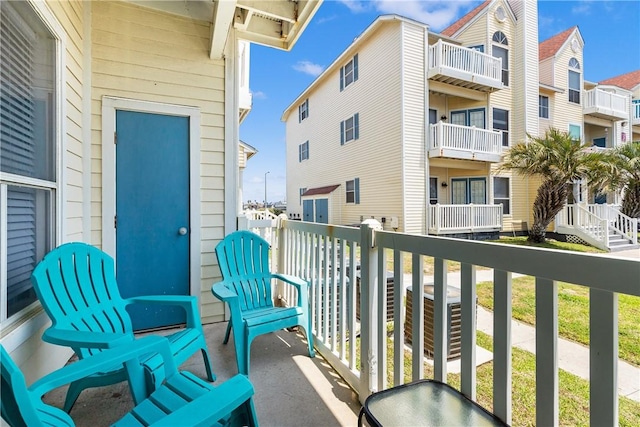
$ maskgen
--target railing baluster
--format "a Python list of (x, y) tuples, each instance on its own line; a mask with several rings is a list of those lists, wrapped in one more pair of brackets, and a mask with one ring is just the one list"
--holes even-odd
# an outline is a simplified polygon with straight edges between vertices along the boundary
[(386, 306), (387, 302), (386, 283), (386, 258), (384, 249), (378, 249), (377, 276), (377, 320), (378, 318), (377, 331), (378, 335), (377, 339), (378, 351), (377, 349), (378, 359), (378, 390), (384, 390), (387, 386), (387, 361), (386, 328)]
[(329, 283), (329, 236), (324, 236), (322, 243), (322, 270), (323, 274), (322, 285), (322, 309), (323, 319), (322, 323), (323, 337), (324, 342), (328, 344), (329, 336), (329, 294), (330, 290)]
[(328, 310), (331, 327), (331, 347), (332, 351), (336, 351), (337, 345), (337, 336), (338, 326), (337, 307), (338, 295), (340, 283), (337, 276), (337, 248), (336, 239), (332, 237), (330, 240), (330, 265), (331, 263), (330, 272), (330, 310)]
[(594, 288), (590, 288), (590, 403), (590, 426), (618, 426), (618, 391), (617, 387), (618, 373), (618, 294)]
[(349, 293), (348, 300), (348, 325), (350, 345), (349, 346), (349, 368), (352, 370), (356, 370), (356, 303), (357, 299), (356, 295), (357, 289), (356, 285), (357, 281), (356, 276), (357, 272), (356, 267), (356, 246), (355, 242), (349, 241), (349, 284), (348, 289)]
[(493, 369), (493, 408), (496, 415), (508, 424), (512, 424), (511, 384), (512, 380), (511, 375), (512, 371), (511, 354), (511, 315), (512, 309), (511, 292), (511, 273), (499, 270), (494, 270), (494, 315), (493, 332), (494, 336), (493, 349), (494, 354)]
[(393, 291), (394, 303), (394, 317), (393, 321), (394, 333), (394, 385), (398, 385), (404, 383), (404, 351), (405, 333), (404, 329), (405, 309), (404, 300), (405, 296), (404, 287), (403, 260), (404, 254), (398, 250), (394, 250), (394, 287)]
[(412, 253), (412, 326), (412, 380), (416, 380), (424, 378), (424, 364), (423, 360), (424, 350), (424, 311), (423, 288), (423, 258), (420, 254)]
[(536, 325), (536, 425), (543, 426), (559, 425), (558, 375), (558, 302), (557, 285), (555, 281), (537, 277), (536, 282), (535, 297)]
[(338, 319), (339, 324), (340, 348), (339, 355), (340, 359), (344, 361), (346, 357), (346, 341), (347, 329), (346, 327), (348, 314), (350, 305), (347, 296), (347, 288), (350, 286), (355, 286), (355, 282), (347, 282), (346, 277), (346, 262), (345, 264), (346, 255), (345, 251), (346, 247), (344, 239), (340, 239), (339, 252), (339, 277), (338, 281), (339, 291)]
[(461, 266), (461, 367), (461, 392), (472, 400), (476, 400), (476, 315), (476, 266), (464, 262)]
[(447, 314), (447, 260), (440, 258), (434, 258), (434, 320), (433, 324), (434, 332), (434, 379), (439, 381), (446, 382), (447, 378), (447, 367), (448, 345), (447, 333), (448, 329)]

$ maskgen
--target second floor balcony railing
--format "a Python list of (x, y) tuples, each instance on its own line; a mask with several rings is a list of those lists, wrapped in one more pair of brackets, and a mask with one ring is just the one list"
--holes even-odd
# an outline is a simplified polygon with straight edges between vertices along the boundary
[(590, 90), (584, 91), (584, 103), (583, 110), (584, 114), (609, 120), (624, 120), (629, 118), (629, 97), (606, 91), (598, 88), (595, 88)]
[(490, 92), (502, 88), (502, 60), (473, 49), (453, 44), (440, 40), (433, 45), (429, 46), (428, 55), (428, 78), (467, 88)]
[(435, 124), (429, 125), (429, 157), (440, 157), (486, 161), (491, 162), (500, 162), (502, 154), (502, 134), (496, 131), (466, 126), (445, 123), (441, 121)]

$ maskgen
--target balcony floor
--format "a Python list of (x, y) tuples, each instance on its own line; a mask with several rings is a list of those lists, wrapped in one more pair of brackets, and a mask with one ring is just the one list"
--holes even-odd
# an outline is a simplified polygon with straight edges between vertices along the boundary
[[(356, 425), (360, 406), (357, 396), (319, 354), (313, 359), (308, 358), (306, 344), (300, 335), (285, 331), (278, 332), (257, 337), (253, 342), (250, 371), (250, 378), (255, 388), (255, 403), (258, 420), (262, 426), (337, 426)], [(126, 382), (106, 387), (88, 389), (82, 392), (70, 414), (78, 426), (100, 426), (112, 424), (134, 406)], [(216, 323), (203, 326), (217, 379), (216, 383), (221, 383), (237, 373), (234, 348), (232, 338), (227, 346), (221, 344), (227, 323)], [(183, 365), (181, 369), (190, 371), (205, 379), (205, 371), (201, 355), (199, 351)], [(67, 387), (55, 390), (44, 397), (46, 402), (58, 407), (62, 407)]]

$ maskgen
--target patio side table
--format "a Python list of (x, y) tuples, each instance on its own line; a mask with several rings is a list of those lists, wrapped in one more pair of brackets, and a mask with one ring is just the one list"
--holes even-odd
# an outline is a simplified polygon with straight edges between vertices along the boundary
[(363, 416), (366, 420), (373, 427), (415, 426), (508, 426), (503, 421), (447, 384), (433, 380), (419, 380), (414, 382), (398, 386), (372, 394), (366, 399), (358, 420), (358, 425), (362, 426)]

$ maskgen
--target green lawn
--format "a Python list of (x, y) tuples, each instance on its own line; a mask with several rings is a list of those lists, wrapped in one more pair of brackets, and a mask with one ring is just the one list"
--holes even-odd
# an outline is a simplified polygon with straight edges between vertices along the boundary
[[(535, 355), (514, 347), (512, 351), (512, 426), (535, 426)], [(571, 426), (589, 426), (589, 385), (588, 381), (559, 369), (559, 417), (560, 425)], [(477, 401), (488, 410), (492, 411), (493, 381), (493, 362), (489, 362), (478, 367), (476, 383)], [(631, 400), (620, 396), (619, 403), (619, 426), (640, 426), (640, 403)], [(393, 371), (393, 342), (389, 338), (387, 347), (388, 355), (388, 383), (392, 385)], [(482, 347), (492, 351), (492, 337), (478, 331), (477, 344)], [(411, 351), (405, 350), (404, 358), (405, 368), (405, 383), (411, 381)], [(455, 388), (460, 390), (460, 374), (449, 374), (446, 381)], [(424, 371), (424, 378), (433, 378), (433, 368), (427, 364)]]
[[(589, 344), (589, 289), (582, 286), (558, 283), (558, 330), (560, 336), (586, 345)], [(640, 366), (640, 314), (640, 297), (619, 294), (618, 298), (619, 310), (618, 320), (619, 334), (619, 357), (635, 365)], [(535, 287), (534, 278), (526, 276), (513, 279), (512, 286), (512, 312), (514, 318), (535, 326)], [(485, 282), (477, 285), (478, 303), (488, 309), (493, 310), (493, 283)]]
[(501, 239), (490, 241), (496, 243), (500, 243), (523, 246), (528, 246), (532, 247), (565, 250), (576, 252), (591, 253), (600, 253), (607, 252), (591, 246), (579, 244), (558, 241), (551, 239), (547, 239), (546, 243), (542, 244), (538, 244), (527, 241), (527, 237), (501, 237)]

